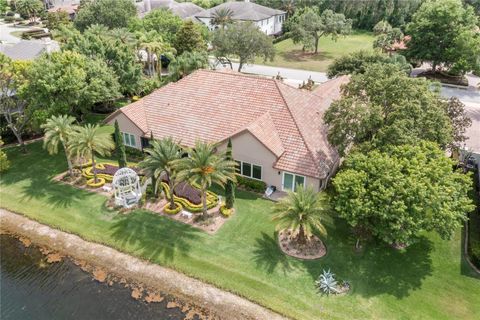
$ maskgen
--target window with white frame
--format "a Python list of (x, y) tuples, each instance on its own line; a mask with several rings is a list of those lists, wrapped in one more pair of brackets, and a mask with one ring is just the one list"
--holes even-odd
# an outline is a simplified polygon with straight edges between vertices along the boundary
[(136, 147), (136, 143), (135, 136), (131, 134), (123, 132), (122, 134), (123, 138), (124, 145), (132, 147)]
[(237, 164), (236, 172), (241, 175), (244, 176), (255, 179), (260, 180), (262, 179), (262, 166), (241, 161), (236, 160)]
[(305, 180), (306, 180), (304, 176), (293, 174), (294, 173), (283, 172), (282, 187), (284, 191), (292, 191), (296, 192), (298, 187), (300, 186), (304, 186), (305, 184)]

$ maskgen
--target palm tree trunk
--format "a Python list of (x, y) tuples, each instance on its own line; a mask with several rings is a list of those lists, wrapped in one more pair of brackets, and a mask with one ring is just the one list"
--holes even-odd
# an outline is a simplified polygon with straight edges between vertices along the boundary
[(70, 177), (73, 177), (73, 166), (69, 156), (67, 148), (64, 142), (62, 142), (62, 143), (66, 157), (68, 166), (69, 173)]
[(202, 204), (203, 210), (202, 215), (204, 215), (204, 216), (208, 214), (207, 211), (206, 193), (206, 188), (202, 187)]
[(299, 233), (297, 239), (298, 239), (298, 243), (303, 245), (304, 244), (306, 243), (306, 238), (303, 226), (301, 224), (300, 227)]
[(174, 186), (171, 178), (169, 176), (168, 178), (169, 182), (170, 202), (170, 208), (171, 210), (175, 209), (174, 194)]
[(97, 183), (97, 172), (95, 160), (94, 155), (93, 149), (92, 151), (92, 169), (94, 176), (94, 183)]

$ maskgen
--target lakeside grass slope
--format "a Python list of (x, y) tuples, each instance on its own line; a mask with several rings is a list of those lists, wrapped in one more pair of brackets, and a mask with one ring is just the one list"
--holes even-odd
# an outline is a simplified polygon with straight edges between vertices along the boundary
[(264, 61), (260, 58), (256, 59), (255, 63), (265, 65), (322, 72), (326, 72), (333, 60), (349, 53), (360, 50), (373, 50), (374, 35), (370, 32), (362, 31), (356, 31), (345, 37), (339, 37), (336, 42), (329, 37), (321, 37), (319, 43), (319, 49), (317, 55), (310, 51), (302, 51), (303, 44), (294, 44), (291, 39), (284, 40), (275, 44), (276, 55), (273, 61)]
[[(137, 210), (127, 215), (105, 209), (106, 197), (51, 181), (53, 176), (66, 170), (64, 155), (49, 156), (41, 147), (41, 141), (28, 145), (29, 153), (24, 155), (14, 148), (6, 150), (13, 167), (0, 177), (0, 206), (62, 230), (77, 234), (87, 240), (109, 245), (122, 251), (171, 268), (238, 294), (280, 313), (299, 319), (480, 319), (480, 280), (466, 264), (461, 254), (461, 231), (450, 241), (444, 241), (434, 234), (425, 234), (414, 244), (405, 251), (398, 251), (382, 244), (369, 243), (362, 254), (353, 253), (354, 241), (343, 221), (328, 217), (325, 222), (329, 235), (325, 242), (329, 252), (324, 258), (314, 261), (303, 261), (285, 256), (278, 248), (271, 216), (272, 203), (247, 192), (237, 191), (236, 212), (216, 234), (212, 236), (191, 227), (143, 210)], [(330, 269), (342, 279), (350, 281), (353, 290), (346, 296), (323, 296), (317, 293), (314, 283), (324, 268)]]

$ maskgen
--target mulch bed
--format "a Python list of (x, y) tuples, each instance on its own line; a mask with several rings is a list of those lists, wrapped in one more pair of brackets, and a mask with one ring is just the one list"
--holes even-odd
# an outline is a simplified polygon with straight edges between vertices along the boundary
[[(72, 179), (74, 180), (70, 180), (68, 176), (68, 171), (63, 173), (62, 173), (54, 177), (53, 180), (64, 184), (69, 185), (78, 189), (85, 190), (92, 192), (98, 193), (108, 197), (111, 197), (113, 194), (113, 190), (108, 192), (103, 190), (102, 187), (94, 188), (87, 186), (85, 180), (85, 184), (81, 181), (86, 179), (80, 175)], [(105, 186), (110, 186), (111, 188), (111, 183), (105, 183)]]
[(310, 260), (318, 259), (326, 255), (327, 251), (325, 246), (319, 238), (315, 236), (305, 245), (300, 245), (297, 241), (293, 241), (290, 237), (290, 231), (281, 231), (278, 236), (279, 245), (281, 250), (286, 254), (293, 257), (301, 259)]

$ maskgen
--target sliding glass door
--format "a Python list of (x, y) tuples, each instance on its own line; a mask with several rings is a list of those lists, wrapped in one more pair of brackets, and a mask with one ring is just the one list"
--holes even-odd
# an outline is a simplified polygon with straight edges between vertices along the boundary
[(305, 177), (303, 176), (293, 174), (285, 172), (283, 174), (283, 178), (282, 187), (284, 191), (296, 191), (298, 186), (304, 186), (305, 182)]

